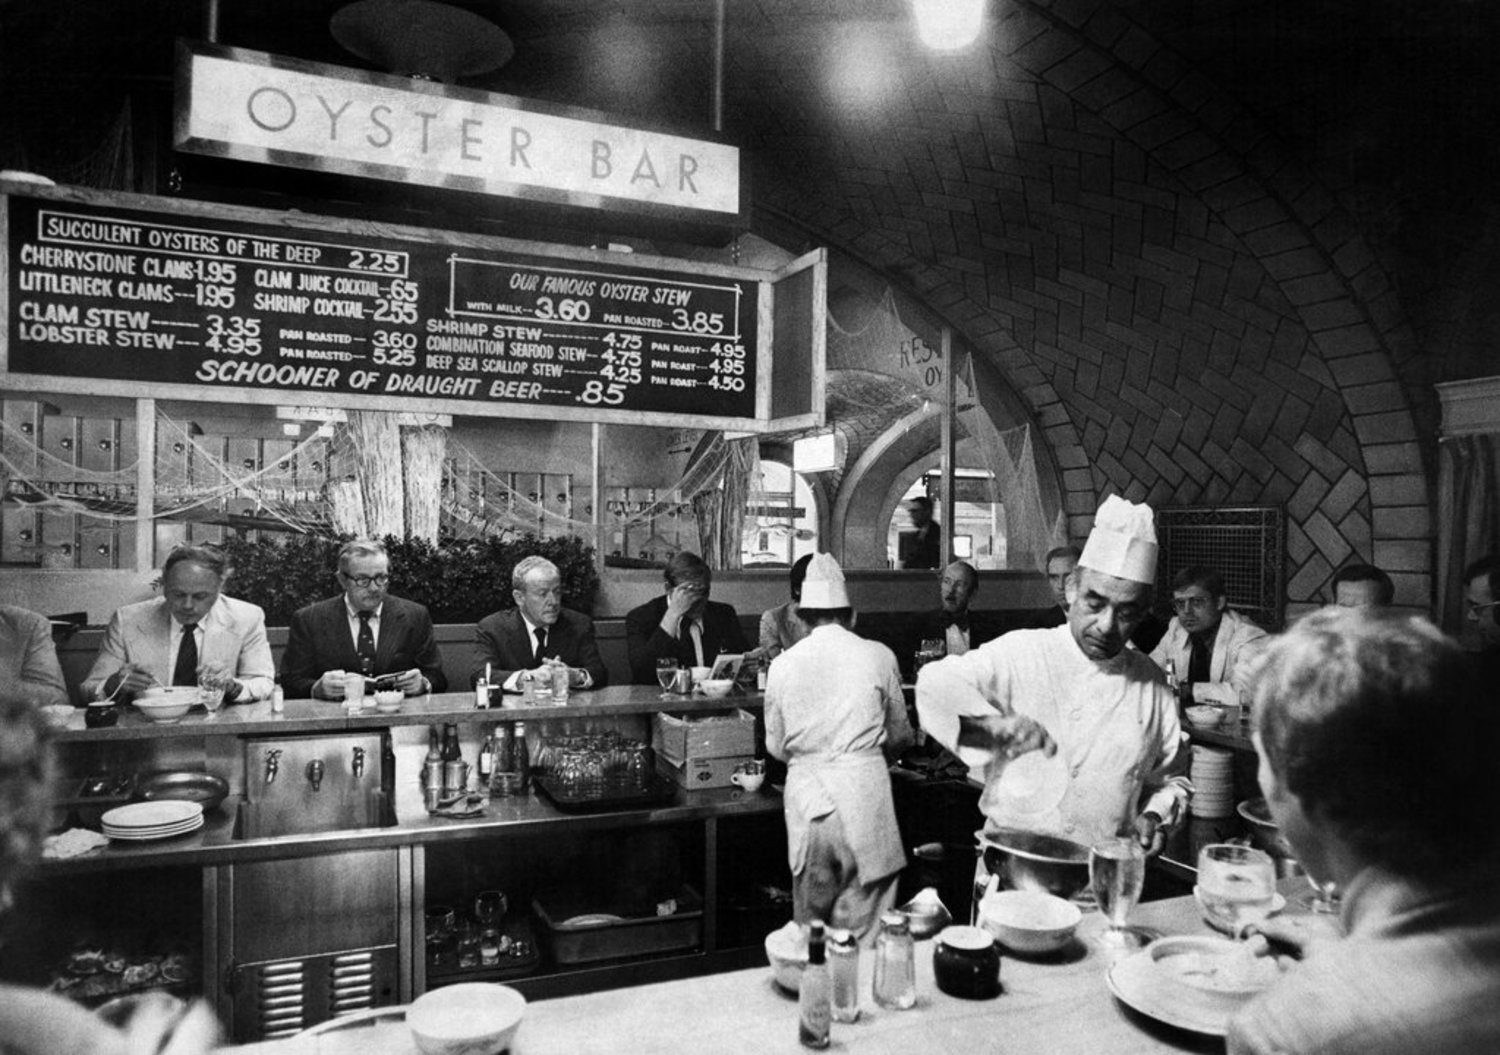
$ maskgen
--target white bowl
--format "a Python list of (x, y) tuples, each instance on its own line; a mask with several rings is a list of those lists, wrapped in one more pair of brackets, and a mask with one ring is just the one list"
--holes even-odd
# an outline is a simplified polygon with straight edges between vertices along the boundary
[(395, 713), (399, 711), (405, 694), (400, 690), (380, 690), (373, 693), (373, 697), (376, 709), (382, 713)]
[(148, 689), (134, 699), (133, 703), (139, 710), (154, 722), (166, 724), (180, 720), (200, 698), (200, 690), (195, 686), (173, 686)]
[(800, 980), (808, 959), (806, 934), (800, 925), (793, 921), (770, 933), (765, 938), (765, 949), (777, 984), (787, 991), (796, 993), (800, 987)]
[(429, 991), (416, 999), (406, 1011), (406, 1022), (418, 1049), (425, 1055), (493, 1055), (509, 1046), (524, 1014), (527, 1000), (517, 991), (507, 986), (490, 983), (460, 983)]
[(1230, 1009), (1239, 1006), (1276, 980), (1279, 970), (1273, 958), (1255, 956), (1245, 944), (1217, 937), (1178, 935), (1156, 939), (1146, 949), (1160, 976), (1173, 985), (1182, 986), (1181, 995), (1187, 1000)]
[(1060, 949), (1070, 941), (1081, 919), (1081, 910), (1070, 901), (1037, 890), (1007, 890), (986, 894), (980, 902), (979, 924), (1005, 946), (1015, 952), (1034, 954), (1048, 953)]
[(722, 698), (728, 695), (734, 684), (733, 679), (705, 679), (699, 683), (699, 687), (705, 695), (711, 698)]

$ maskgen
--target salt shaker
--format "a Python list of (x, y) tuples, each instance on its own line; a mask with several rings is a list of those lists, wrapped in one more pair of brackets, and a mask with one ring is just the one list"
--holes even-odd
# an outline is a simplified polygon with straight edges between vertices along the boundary
[(881, 1007), (892, 1010), (910, 1009), (916, 1003), (914, 942), (905, 916), (897, 912), (882, 914), (881, 927), (875, 950), (873, 993), (874, 999)]
[(860, 1016), (859, 995), (859, 946), (852, 933), (845, 929), (828, 929), (827, 934), (827, 957), (830, 967), (832, 990), (831, 1013), (833, 1021), (844, 1023), (856, 1022)]

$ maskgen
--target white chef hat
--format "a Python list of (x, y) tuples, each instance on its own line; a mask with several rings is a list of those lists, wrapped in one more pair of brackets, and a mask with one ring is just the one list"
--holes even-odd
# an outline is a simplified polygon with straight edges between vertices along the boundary
[(815, 609), (834, 609), (851, 607), (842, 570), (838, 563), (829, 553), (819, 553), (814, 555), (807, 568), (799, 602), (800, 607)]
[(1133, 503), (1116, 495), (1109, 495), (1096, 512), (1093, 528), (1083, 548), (1079, 565), (1123, 579), (1150, 584), (1155, 582), (1158, 548), (1152, 509), (1144, 503)]

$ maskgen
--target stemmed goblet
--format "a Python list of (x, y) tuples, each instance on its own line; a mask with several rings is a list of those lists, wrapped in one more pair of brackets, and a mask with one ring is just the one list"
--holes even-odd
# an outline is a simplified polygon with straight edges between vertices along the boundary
[(1275, 867), (1272, 858), (1265, 852), (1242, 845), (1225, 843), (1205, 846), (1199, 853), (1196, 894), (1206, 913), (1237, 939), (1244, 936), (1246, 928), (1261, 922), (1271, 914), (1275, 893)]

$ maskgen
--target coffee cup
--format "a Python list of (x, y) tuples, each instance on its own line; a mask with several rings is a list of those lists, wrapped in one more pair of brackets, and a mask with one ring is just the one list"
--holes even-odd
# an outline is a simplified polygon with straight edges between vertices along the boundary
[(691, 678), (691, 684), (695, 688), (708, 678), (713, 668), (706, 666), (694, 666), (690, 668)]
[(740, 764), (730, 776), (730, 782), (748, 792), (754, 792), (759, 790), (765, 780), (764, 764), (758, 760)]

